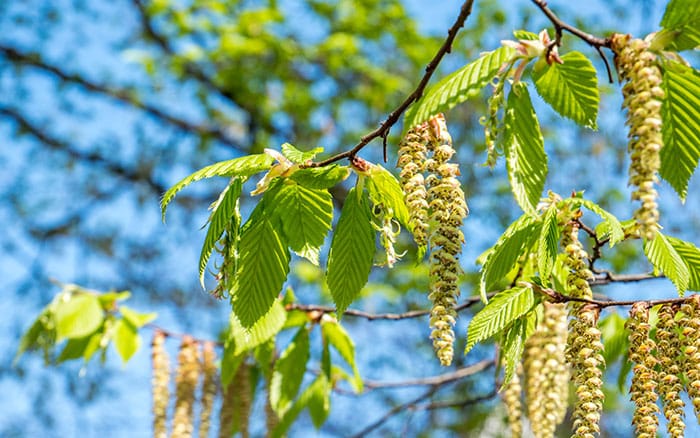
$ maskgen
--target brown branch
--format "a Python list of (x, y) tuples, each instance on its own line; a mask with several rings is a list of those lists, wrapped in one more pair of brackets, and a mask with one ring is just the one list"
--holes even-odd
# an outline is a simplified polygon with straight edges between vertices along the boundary
[(608, 38), (602, 38), (592, 35), (562, 21), (547, 5), (547, 0), (532, 0), (535, 5), (539, 8), (555, 27), (555, 39), (550, 49), (555, 46), (560, 46), (563, 32), (566, 31), (577, 37), (585, 42), (596, 50), (603, 60), (607, 71), (609, 82), (613, 84), (613, 77), (611, 68), (607, 59), (602, 51), (602, 47), (611, 48), (611, 40)]
[(411, 407), (416, 405), (424, 400), (433, 396), (439, 387), (431, 387), (428, 391), (416, 398), (404, 403), (398, 405), (392, 408), (377, 420), (364, 428), (359, 432), (351, 436), (351, 438), (361, 438), (367, 436), (369, 433), (378, 428), (395, 415), (403, 411), (407, 410)]
[(415, 406), (410, 409), (415, 410), (433, 410), (449, 408), (461, 408), (490, 400), (497, 396), (498, 391), (495, 387), (492, 391), (484, 395), (473, 398), (463, 399), (465, 400), (450, 401), (446, 400), (433, 402), (427, 404)]
[(362, 149), (373, 140), (381, 137), (385, 142), (392, 127), (398, 122), (400, 117), (408, 108), (412, 104), (420, 99), (429, 81), (445, 55), (451, 51), (454, 40), (459, 30), (463, 27), (466, 20), (471, 13), (472, 7), (474, 0), (466, 0), (461, 7), (460, 13), (454, 23), (450, 28), (447, 36), (443, 44), (433, 58), (428, 64), (425, 69), (425, 73), (415, 90), (394, 110), (390, 113), (386, 120), (377, 128), (373, 131), (363, 136), (357, 144), (351, 149), (333, 156), (325, 160), (311, 164), (310, 167), (322, 167), (346, 158), (352, 158)]
[(478, 362), (472, 365), (461, 368), (453, 372), (440, 375), (403, 381), (389, 382), (383, 382), (368, 380), (364, 382), (365, 387), (369, 389), (402, 388), (416, 386), (441, 386), (481, 372), (495, 365), (495, 361), (492, 359)]
[(0, 54), (10, 61), (22, 65), (30, 66), (51, 74), (64, 82), (77, 85), (88, 91), (102, 95), (116, 101), (133, 107), (143, 111), (160, 120), (176, 127), (181, 130), (200, 136), (206, 136), (213, 137), (222, 142), (239, 150), (241, 146), (234, 141), (219, 128), (212, 126), (199, 125), (167, 113), (156, 106), (146, 103), (138, 98), (133, 90), (116, 88), (88, 80), (88, 79), (78, 74), (66, 72), (57, 66), (43, 60), (39, 55), (21, 52), (15, 48), (0, 45)]

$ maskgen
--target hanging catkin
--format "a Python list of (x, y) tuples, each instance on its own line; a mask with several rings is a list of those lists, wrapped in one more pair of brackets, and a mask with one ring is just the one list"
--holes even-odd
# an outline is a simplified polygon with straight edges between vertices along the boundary
[(162, 331), (156, 330), (153, 335), (152, 342), (152, 388), (153, 410), (153, 436), (156, 438), (163, 438), (167, 437), (167, 410), (169, 402), (170, 363), (167, 352), (164, 345), (166, 336)]
[(202, 366), (203, 376), (200, 417), (199, 432), (200, 438), (205, 438), (209, 436), (209, 432), (211, 425), (212, 412), (214, 401), (218, 392), (218, 377), (216, 363), (215, 343), (211, 342), (203, 342), (201, 346), (202, 352)]
[(178, 366), (175, 379), (176, 385), (176, 395), (175, 410), (173, 420), (172, 438), (180, 438), (191, 437), (193, 434), (193, 411), (196, 398), (196, 389), (201, 370), (198, 358), (198, 350), (197, 345), (193, 338), (189, 336), (183, 336), (178, 356)]
[(659, 309), (656, 335), (657, 341), (658, 360), (660, 364), (658, 376), (659, 380), (658, 387), (658, 392), (661, 397), (664, 415), (667, 420), (667, 430), (670, 437), (675, 438), (680, 438), (684, 436), (684, 403), (680, 396), (683, 389), (679, 376), (682, 370), (679, 358), (680, 350), (680, 341), (674, 320), (676, 312), (673, 305), (665, 304)]

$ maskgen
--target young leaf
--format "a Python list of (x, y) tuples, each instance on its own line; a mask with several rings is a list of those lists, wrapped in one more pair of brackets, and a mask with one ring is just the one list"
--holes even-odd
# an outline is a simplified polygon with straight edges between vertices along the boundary
[(505, 369), (503, 381), (501, 385), (501, 389), (505, 388), (512, 378), (523, 354), (525, 343), (535, 330), (537, 315), (536, 311), (531, 311), (514, 321), (512, 325), (505, 331), (501, 348), (501, 358), (505, 360)]
[(393, 215), (403, 226), (408, 228), (408, 219), (409, 215), (401, 186), (397, 179), (388, 171), (378, 164), (373, 164), (370, 169), (367, 181), (367, 190), (373, 205), (382, 205), (384, 209), (391, 210)]
[(572, 120), (581, 125), (595, 130), (598, 126), (596, 122), (599, 102), (599, 95), (596, 71), (589, 59), (579, 52), (574, 51), (566, 54), (561, 57), (563, 65), (555, 62), (550, 65), (545, 64), (540, 70), (536, 68), (533, 72), (533, 77), (538, 94), (556, 111), (561, 115)]
[(689, 283), (686, 289), (696, 291), (700, 290), (700, 249), (693, 244), (667, 235), (666, 238), (676, 251), (688, 268), (689, 272)]
[(290, 179), (309, 189), (328, 189), (338, 184), (346, 179), (350, 173), (348, 166), (330, 165), (318, 168), (306, 168), (298, 170), (289, 176)]
[(690, 277), (690, 273), (683, 259), (676, 249), (672, 246), (667, 237), (659, 232), (653, 240), (645, 242), (644, 248), (645, 254), (656, 270), (660, 271), (673, 282), (677, 289), (681, 297), (688, 288)]
[(288, 274), (290, 257), (287, 247), (267, 216), (263, 215), (257, 221), (243, 231), (239, 246), (239, 267), (231, 290), (233, 309), (243, 327), (250, 328), (263, 316), (269, 311), (280, 292)]
[(273, 165), (274, 158), (267, 154), (255, 154), (220, 162), (210, 165), (199, 170), (181, 180), (170, 188), (164, 195), (161, 201), (162, 218), (164, 222), (167, 207), (178, 192), (190, 184), (199, 180), (216, 176), (224, 176), (231, 177), (235, 176), (244, 177), (252, 175), (268, 169)]
[(252, 327), (248, 328), (243, 327), (234, 313), (231, 313), (230, 320), (229, 339), (233, 341), (234, 346), (233, 355), (241, 355), (245, 352), (254, 348), (266, 342), (272, 338), (284, 327), (287, 316), (287, 312), (279, 299), (276, 299), (268, 312), (262, 318), (258, 319)]
[(240, 178), (233, 178), (231, 182), (222, 192), (219, 198), (212, 206), (212, 212), (209, 221), (209, 227), (201, 250), (199, 262), (199, 275), (202, 288), (204, 288), (204, 274), (211, 254), (214, 249), (216, 244), (220, 239), (225, 229), (229, 226), (233, 229), (239, 230), (241, 218), (237, 211), (238, 203), (242, 188), (242, 182)]
[(514, 288), (504, 291), (496, 295), (481, 311), (476, 314), (470, 323), (468, 330), (467, 343), (464, 354), (467, 354), (477, 343), (489, 338), (502, 330), (518, 318), (530, 311), (533, 307), (535, 303), (534, 293), (530, 287), (519, 286)]
[(318, 153), (322, 153), (324, 149), (322, 147), (318, 147), (306, 152), (300, 150), (288, 143), (284, 143), (281, 147), (281, 151), (284, 156), (291, 161), (298, 164), (303, 164), (310, 160), (314, 159)]
[(547, 157), (544, 150), (544, 144), (538, 121), (532, 105), (527, 87), (524, 83), (520, 82), (513, 85), (508, 97), (504, 122), (504, 146), (507, 168), (512, 190), (516, 200), (522, 209), (529, 214), (535, 214), (535, 209), (543, 190), (547, 172)]
[(308, 410), (315, 428), (318, 429), (325, 423), (330, 411), (330, 395), (332, 388), (329, 380), (325, 374), (320, 374), (313, 383), (309, 386), (308, 390), (309, 394), (308, 399)]
[(555, 204), (552, 204), (543, 215), (543, 221), (541, 230), (538, 238), (537, 257), (538, 269), (540, 277), (543, 281), (548, 281), (553, 268), (558, 251), (558, 247), (560, 232), (557, 221), (557, 209)]
[(89, 293), (82, 293), (70, 295), (67, 301), (62, 299), (57, 302), (54, 312), (57, 340), (68, 338), (81, 338), (89, 335), (99, 328), (102, 324), (104, 319), (104, 311), (96, 294)]
[(317, 412), (311, 413), (314, 422), (324, 419), (323, 410), (330, 407), (325, 402), (321, 403), (319, 397), (322, 391), (329, 393), (331, 387), (326, 376), (322, 373), (305, 389), (299, 397), (289, 408), (280, 419), (279, 423), (275, 427), (270, 434), (272, 438), (278, 438), (283, 437), (296, 419), (303, 410), (307, 408), (312, 409)]
[(124, 318), (117, 320), (114, 330), (113, 342), (116, 349), (123, 362), (126, 363), (140, 347), (141, 341), (137, 328), (132, 325), (129, 321)]
[(376, 233), (371, 222), (371, 216), (368, 199), (364, 191), (352, 188), (347, 196), (332, 240), (327, 271), (327, 283), (340, 316), (356, 297), (369, 278), (375, 251), (375, 239)]
[(326, 190), (312, 190), (292, 182), (291, 184), (283, 184), (270, 203), (270, 217), (273, 222), (280, 222), (285, 238), (291, 249), (318, 265), (318, 253), (328, 232), (331, 228), (333, 209), (331, 194)]
[(487, 85), (496, 75), (501, 66), (513, 55), (514, 49), (507, 47), (502, 47), (490, 52), (484, 53), (481, 57), (446, 77), (426, 91), (423, 98), (417, 103), (411, 106), (404, 119), (404, 129), (408, 129), (427, 120), (432, 116), (446, 111), (463, 102), (478, 95), (483, 87)]
[(606, 225), (607, 231), (610, 235), (610, 239), (609, 243), (611, 247), (625, 239), (622, 225), (618, 219), (612, 214), (602, 208), (592, 201), (580, 198), (568, 198), (564, 201), (575, 208), (583, 207), (596, 214), (601, 218)]
[(682, 200), (686, 199), (688, 183), (698, 165), (700, 158), (700, 73), (678, 62), (671, 61), (664, 63), (663, 87), (666, 94), (662, 110), (663, 123), (662, 130), (664, 145), (660, 152), (661, 163), (660, 176), (672, 186)]
[(87, 336), (83, 338), (78, 338), (70, 339), (66, 342), (64, 347), (56, 361), (57, 364), (70, 360), (78, 359), (84, 356), (84, 352), (90, 341), (93, 336)]
[(480, 293), (484, 302), (487, 302), (486, 296), (487, 292), (491, 291), (515, 266), (521, 255), (531, 247), (537, 237), (541, 232), (541, 223), (530, 216), (524, 215), (509, 226), (490, 251), (482, 268), (480, 282)]
[(119, 306), (119, 311), (122, 317), (137, 329), (152, 321), (157, 317), (157, 313), (141, 313), (137, 312), (130, 308), (124, 305)]
[(695, 0), (671, 0), (668, 4), (662, 20), (661, 25), (664, 29), (658, 33), (654, 40), (655, 44), (658, 40), (664, 41), (660, 48), (662, 49), (679, 51), (697, 48), (700, 44), (700, 4)]
[(331, 319), (323, 319), (321, 325), (322, 333), (324, 337), (336, 350), (347, 364), (352, 368), (353, 374), (353, 379), (352, 384), (360, 393), (362, 390), (363, 383), (358, 370), (355, 359), (355, 346), (349, 335), (337, 320)]
[(269, 390), (270, 403), (275, 412), (281, 417), (283, 416), (296, 396), (302, 383), (303, 378), (306, 371), (306, 364), (310, 356), (309, 334), (307, 327), (301, 327), (295, 336), (277, 361), (275, 362)]

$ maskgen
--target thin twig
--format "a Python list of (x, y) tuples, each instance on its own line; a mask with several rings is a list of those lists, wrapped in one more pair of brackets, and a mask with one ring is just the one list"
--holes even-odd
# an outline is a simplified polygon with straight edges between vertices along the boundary
[(470, 398), (462, 400), (450, 401), (449, 400), (437, 401), (426, 404), (413, 407), (410, 409), (415, 411), (422, 410), (433, 410), (449, 408), (459, 408), (483, 402), (492, 399), (497, 396), (498, 390), (494, 387), (491, 392), (474, 398)]
[(454, 23), (449, 30), (446, 39), (438, 51), (425, 68), (425, 73), (415, 90), (398, 106), (378, 128), (362, 137), (359, 142), (350, 150), (340, 153), (320, 162), (311, 163), (308, 167), (322, 167), (346, 158), (352, 158), (363, 148), (373, 140), (380, 137), (384, 138), (384, 145), (386, 148), (386, 140), (392, 127), (397, 123), (400, 117), (412, 103), (416, 102), (421, 98), (426, 87), (433, 74), (445, 55), (451, 52), (452, 46), (459, 29), (463, 27), (466, 20), (471, 13), (472, 7), (474, 0), (468, 0), (463, 3), (460, 13)]
[(476, 363), (472, 365), (461, 368), (453, 372), (445, 374), (423, 378), (392, 382), (382, 382), (370, 380), (366, 380), (364, 384), (367, 389), (402, 388), (416, 386), (439, 386), (447, 384), (481, 372), (495, 365), (494, 359), (487, 359)]

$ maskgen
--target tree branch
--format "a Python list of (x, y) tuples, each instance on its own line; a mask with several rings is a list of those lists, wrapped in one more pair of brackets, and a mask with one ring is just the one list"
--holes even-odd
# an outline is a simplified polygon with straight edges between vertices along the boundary
[(346, 158), (353, 158), (363, 148), (373, 140), (380, 137), (386, 140), (392, 127), (397, 123), (400, 117), (408, 108), (412, 104), (420, 99), (429, 81), (445, 55), (451, 51), (454, 40), (459, 30), (463, 27), (466, 20), (471, 13), (472, 7), (474, 0), (468, 0), (463, 3), (460, 13), (454, 23), (450, 28), (447, 36), (443, 44), (433, 58), (428, 64), (425, 69), (425, 73), (415, 90), (394, 110), (390, 113), (388, 117), (378, 128), (362, 137), (359, 142), (350, 150), (338, 154), (320, 162), (313, 163), (308, 167), (322, 167)]
[(45, 62), (39, 55), (24, 53), (14, 48), (0, 45), (0, 54), (12, 62), (37, 68), (54, 76), (65, 82), (75, 84), (89, 91), (102, 95), (119, 102), (139, 109), (162, 121), (174, 126), (184, 131), (200, 136), (214, 137), (221, 142), (240, 150), (241, 146), (231, 139), (224, 131), (216, 127), (199, 125), (167, 113), (157, 107), (139, 100), (134, 91), (126, 89), (119, 89), (91, 81), (80, 75), (66, 72), (55, 65)]
[(490, 368), (495, 365), (495, 360), (490, 359), (481, 361), (469, 366), (461, 368), (453, 372), (440, 375), (423, 378), (402, 381), (390, 382), (382, 382), (370, 380), (364, 381), (364, 386), (369, 389), (400, 388), (415, 386), (441, 386), (464, 378), (478, 373)]

